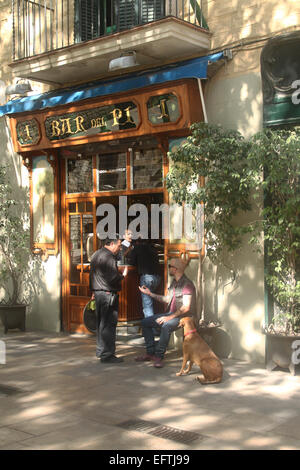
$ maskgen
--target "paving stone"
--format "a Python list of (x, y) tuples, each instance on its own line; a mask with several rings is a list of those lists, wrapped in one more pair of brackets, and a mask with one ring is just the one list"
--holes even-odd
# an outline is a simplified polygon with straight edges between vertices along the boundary
[[(223, 383), (216, 385), (202, 386), (195, 380), (200, 370), (195, 367), (189, 376), (175, 377), (181, 365), (181, 353), (167, 352), (164, 369), (156, 370), (152, 364), (137, 364), (133, 359), (140, 354), (140, 347), (126, 342), (117, 342), (117, 354), (124, 356), (124, 363), (114, 365), (101, 363), (95, 357), (95, 340), (94, 336), (52, 335), (35, 332), (11, 333), (5, 336), (8, 354), (7, 364), (0, 366), (0, 384), (12, 390), (19, 389), (20, 393), (0, 395), (0, 449), (62, 449), (163, 450), (274, 449), (300, 450), (300, 375), (292, 376), (283, 370), (268, 372), (263, 366), (229, 359), (223, 360), (225, 373)], [(198, 441), (183, 444), (135, 430), (122, 429), (119, 423), (135, 419), (153, 422), (185, 432), (196, 433), (202, 436)]]

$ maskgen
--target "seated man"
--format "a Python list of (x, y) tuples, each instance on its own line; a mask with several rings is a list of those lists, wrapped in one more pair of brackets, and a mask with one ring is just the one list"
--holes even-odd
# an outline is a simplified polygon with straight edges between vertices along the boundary
[[(180, 319), (185, 316), (193, 316), (196, 312), (196, 294), (195, 287), (192, 281), (185, 276), (184, 272), (187, 265), (185, 261), (179, 258), (170, 259), (169, 266), (169, 270), (170, 276), (175, 277), (168, 289), (168, 296), (163, 296), (152, 293), (146, 286), (139, 287), (141, 292), (157, 300), (168, 304), (167, 313), (153, 315), (142, 320), (142, 330), (146, 345), (147, 354), (136, 358), (136, 361), (154, 361), (154, 367), (160, 368), (163, 367), (163, 360), (166, 349), (168, 345), (171, 333), (178, 327)], [(155, 350), (155, 340), (153, 330), (157, 325), (161, 325), (161, 332), (159, 342)]]

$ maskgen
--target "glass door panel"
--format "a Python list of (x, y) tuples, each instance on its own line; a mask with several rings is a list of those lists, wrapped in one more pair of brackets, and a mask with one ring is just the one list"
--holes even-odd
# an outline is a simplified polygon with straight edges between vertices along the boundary
[(68, 203), (69, 237), (69, 284), (70, 288), (69, 292), (71, 296), (84, 296), (88, 297), (90, 294), (88, 286), (89, 286), (89, 265), (91, 257), (94, 251), (94, 228), (93, 205), (91, 201), (78, 200), (80, 201)]

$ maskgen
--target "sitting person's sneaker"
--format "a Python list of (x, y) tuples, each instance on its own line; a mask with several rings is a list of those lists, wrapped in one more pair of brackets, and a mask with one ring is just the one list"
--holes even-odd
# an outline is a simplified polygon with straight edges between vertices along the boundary
[(154, 363), (154, 367), (159, 368), (165, 367), (164, 366), (164, 364), (162, 358), (158, 357), (155, 357)]
[(144, 354), (144, 355), (136, 357), (135, 360), (135, 361), (140, 362), (153, 361), (157, 358), (153, 355), (148, 354)]

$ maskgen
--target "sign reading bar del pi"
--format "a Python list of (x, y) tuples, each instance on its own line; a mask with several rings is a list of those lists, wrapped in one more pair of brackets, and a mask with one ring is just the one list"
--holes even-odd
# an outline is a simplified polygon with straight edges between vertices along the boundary
[(114, 132), (127, 129), (136, 128), (139, 122), (137, 105), (133, 102), (123, 102), (116, 104), (94, 108), (78, 112), (67, 113), (62, 115), (48, 117), (45, 121), (45, 129), (47, 138), (52, 141), (78, 136), (96, 133), (110, 132)]
[[(107, 132), (113, 133), (123, 130), (136, 129), (140, 122), (138, 107), (132, 100), (124, 102), (67, 113), (49, 116), (44, 120), (45, 131), (46, 137), (51, 141), (58, 141), (63, 139), (90, 135)], [(150, 98), (147, 103), (147, 110), (148, 118), (152, 125), (176, 121), (180, 115), (179, 106), (177, 98), (173, 93), (155, 96)], [(19, 121), (16, 126), (17, 136), (17, 140), (21, 146), (37, 144), (40, 137), (40, 133), (38, 123), (33, 119), (26, 121)]]

